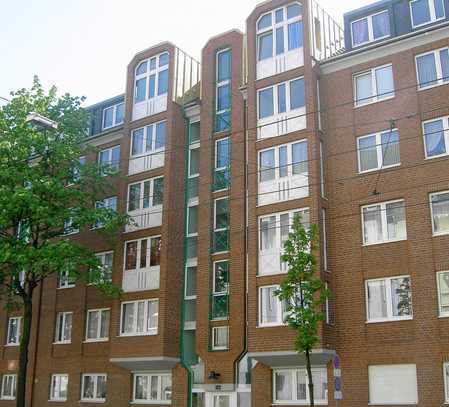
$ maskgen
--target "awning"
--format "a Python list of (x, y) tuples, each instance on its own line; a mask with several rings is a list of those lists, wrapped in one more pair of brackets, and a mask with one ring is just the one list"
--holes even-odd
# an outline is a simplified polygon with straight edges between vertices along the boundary
[[(306, 361), (305, 358), (305, 354), (299, 354), (294, 351), (273, 351), (271, 352), (249, 352), (247, 356), (253, 358), (257, 361), (273, 368), (290, 367), (305, 366)], [(315, 366), (326, 365), (336, 354), (335, 350), (327, 349), (314, 349), (311, 353), (311, 363)]]
[(154, 357), (139, 357), (117, 358), (111, 358), (110, 362), (115, 364), (125, 369), (132, 371), (161, 371), (170, 370), (176, 366), (180, 362), (179, 358), (159, 356)]

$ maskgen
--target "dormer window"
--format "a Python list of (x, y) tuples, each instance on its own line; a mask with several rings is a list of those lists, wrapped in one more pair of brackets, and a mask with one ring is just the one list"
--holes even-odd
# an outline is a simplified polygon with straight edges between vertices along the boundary
[(122, 124), (124, 120), (124, 103), (122, 102), (108, 107), (103, 110), (102, 131), (118, 125)]
[(412, 24), (413, 28), (415, 28), (438, 21), (444, 19), (445, 15), (444, 0), (411, 0), (410, 3), (411, 16)]
[(353, 47), (361, 46), (361, 45), (389, 37), (390, 35), (390, 22), (388, 9), (384, 11), (371, 15), (362, 18), (352, 22), (351, 24), (352, 38), (352, 43)]
[(257, 79), (280, 73), (303, 65), (303, 53), (297, 51), (303, 47), (303, 33), (302, 6), (298, 3), (292, 3), (292, 4), (273, 10), (261, 16), (257, 23), (257, 58), (258, 62), (257, 71)]

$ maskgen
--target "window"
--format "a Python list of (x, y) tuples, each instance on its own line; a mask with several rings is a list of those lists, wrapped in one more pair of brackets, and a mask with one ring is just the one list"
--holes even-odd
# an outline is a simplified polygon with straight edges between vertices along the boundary
[(378, 13), (362, 18), (351, 23), (352, 39), (352, 43), (353, 47), (359, 46), (371, 42), (386, 38), (390, 36), (390, 19), (388, 10), (385, 10)]
[(2, 376), (2, 378), (1, 399), (6, 400), (15, 400), (16, 396), (16, 387), (17, 375), (15, 374), (6, 374)]
[(303, 47), (303, 35), (302, 6), (298, 3), (294, 3), (285, 7), (279, 8), (261, 16), (257, 23), (257, 35), (258, 61), (268, 59), (297, 49)]
[(434, 158), (449, 155), (449, 117), (447, 116), (434, 120), (430, 120), (423, 123), (423, 129), (425, 149), (426, 158)]
[(72, 312), (58, 312), (56, 316), (56, 326), (55, 339), (55, 343), (70, 343), (71, 341), (72, 320), (73, 314)]
[(50, 400), (55, 401), (67, 401), (68, 385), (68, 374), (53, 374), (51, 377)]
[(161, 207), (163, 202), (164, 182), (164, 177), (159, 177), (150, 179), (129, 185), (128, 198), (128, 214), (136, 211), (148, 209), (156, 207)]
[(99, 161), (100, 171), (103, 176), (119, 171), (120, 165), (120, 146), (115, 146), (110, 148), (100, 151), (98, 161)]
[(290, 81), (266, 88), (258, 91), (258, 113), (259, 120), (270, 118), (278, 115), (292, 112), (305, 107), (305, 99), (304, 78), (298, 78)]
[(123, 123), (124, 119), (124, 102), (108, 107), (103, 110), (103, 120), (102, 129), (105, 130)]
[(279, 299), (274, 293), (279, 289), (279, 285), (274, 285), (270, 286), (259, 287), (259, 326), (264, 327), (284, 325), (285, 323), (285, 307)]
[(229, 248), (229, 207), (229, 200), (228, 196), (223, 198), (219, 198), (214, 201), (214, 251), (217, 252), (227, 251)]
[(437, 50), (416, 56), (416, 65), (419, 89), (424, 89), (439, 85), (441, 85), (449, 82), (449, 51), (448, 47)]
[[(117, 197), (115, 196), (113, 197), (109, 197), (95, 203), (96, 210), (97, 209), (103, 209), (107, 211), (112, 211), (116, 212), (117, 210)], [(100, 220), (97, 220), (93, 226), (92, 229), (98, 229), (104, 227), (104, 223)]]
[(81, 401), (96, 402), (104, 402), (106, 399), (106, 384), (107, 378), (106, 374), (83, 374), (82, 378)]
[(229, 188), (230, 166), (230, 138), (223, 138), (215, 141), (215, 160), (214, 183), (214, 191), (222, 190)]
[(435, 22), (445, 18), (444, 0), (411, 0), (410, 3), (411, 15), (413, 29), (433, 22)]
[(75, 234), (79, 233), (79, 228), (76, 224), (75, 226), (75, 221), (73, 217), (69, 217), (68, 219), (64, 221), (63, 231), (64, 235), (68, 235)]
[(131, 149), (131, 156), (134, 157), (144, 155), (148, 156), (161, 154), (165, 149), (167, 125), (166, 120), (137, 129), (132, 132)]
[(161, 402), (165, 402), (171, 400), (172, 394), (172, 381), (171, 374), (146, 374), (134, 373), (133, 396), (133, 401), (137, 403), (140, 402), (150, 402), (154, 403)]
[(230, 129), (231, 125), (231, 118), (230, 114), (231, 110), (231, 96), (232, 92), (231, 87), (232, 86), (231, 81), (232, 68), (231, 61), (231, 49), (226, 49), (216, 53), (216, 90), (215, 123), (215, 131), (218, 132)]
[(369, 404), (418, 404), (416, 365), (412, 364), (404, 364), (402, 365), (373, 365), (368, 367), (369, 385)]
[(184, 298), (187, 300), (194, 299), (196, 299), (197, 293), (197, 266), (187, 266), (186, 268), (185, 281), (185, 294)]
[(310, 214), (309, 209), (299, 209), (294, 211), (279, 213), (275, 213), (267, 216), (259, 217), (259, 260), (258, 275), (266, 275), (283, 273), (287, 272), (287, 265), (281, 259), (283, 252), (284, 244), (287, 239), (293, 224), (294, 216), (301, 215), (302, 223), (307, 229), (310, 221)]
[(76, 275), (72, 274), (69, 269), (68, 269), (61, 271), (58, 276), (58, 289), (62, 289), (71, 288), (75, 287), (76, 279)]
[(367, 322), (380, 322), (396, 320), (412, 319), (411, 283), (409, 276), (402, 276), (400, 277), (367, 280), (365, 284), (367, 309)]
[(366, 206), (362, 207), (363, 239), (363, 243), (366, 245), (376, 244), (404, 240), (407, 238), (406, 231), (405, 204), (403, 200), (398, 200)]
[(327, 216), (327, 211), (324, 207), (321, 210), (321, 223), (322, 245), (322, 251), (323, 267), (324, 271), (329, 271), (328, 268), (328, 247), (327, 230), (326, 226)]
[(218, 261), (213, 263), (213, 288), (212, 292), (213, 296), (212, 301), (212, 318), (215, 319), (228, 318), (228, 306), (229, 284), (229, 261)]
[(125, 270), (130, 270), (143, 269), (160, 265), (161, 241), (160, 235), (148, 238), (126, 242), (125, 247)]
[(320, 141), (320, 189), (322, 198), (326, 198), (326, 192), (325, 179), (326, 173), (325, 175), (324, 157), (324, 153), (323, 142)]
[(229, 346), (229, 327), (227, 326), (221, 326), (219, 327), (213, 327), (212, 330), (212, 349), (215, 350), (227, 350)]
[(142, 62), (137, 66), (135, 73), (135, 89), (134, 102), (137, 103), (146, 100), (152, 99), (156, 97), (168, 93), (168, 74), (169, 54), (165, 52)]
[(387, 65), (385, 66), (375, 68), (363, 73), (357, 74), (354, 77), (354, 91), (355, 107), (357, 107), (392, 98), (395, 96), (394, 89), (394, 85), (392, 65)]
[(22, 317), (11, 317), (9, 318), (8, 319), (8, 325), (7, 338), (6, 345), (17, 345), (20, 343), (21, 327)]
[(87, 311), (86, 334), (86, 342), (107, 341), (109, 337), (110, 311), (109, 309), (94, 309)]
[(437, 283), (439, 303), (439, 315), (443, 317), (449, 316), (449, 271), (443, 271), (437, 273)]
[(102, 268), (98, 274), (100, 275), (90, 276), (90, 283), (94, 284), (97, 282), (103, 283), (106, 282), (112, 283), (113, 260), (113, 251), (108, 252), (96, 253), (95, 255), (101, 264)]
[(396, 128), (395, 129), (360, 137), (357, 139), (357, 143), (359, 171), (360, 173), (382, 169), (400, 165), (399, 134)]
[(81, 180), (81, 168), (85, 165), (86, 161), (86, 157), (82, 156), (74, 163), (72, 168), (71, 170), (71, 174), (70, 178), (68, 182), (68, 186), (72, 185)]
[[(282, 370), (273, 370), (273, 402), (277, 404), (294, 404), (298, 403), (302, 404), (310, 402), (310, 395), (308, 385), (308, 378), (306, 369), (282, 369)], [(327, 376), (327, 370), (324, 368), (312, 368), (312, 373), (314, 388), (314, 399), (316, 403), (323, 404), (327, 404), (328, 397)]]
[(150, 300), (142, 300), (130, 302), (123, 302), (121, 306), (121, 323), (120, 332), (121, 336), (157, 335), (158, 329), (158, 319), (159, 299), (152, 299)]
[(449, 190), (448, 191), (430, 194), (430, 199), (432, 222), (433, 236), (440, 235), (444, 235), (449, 233)]

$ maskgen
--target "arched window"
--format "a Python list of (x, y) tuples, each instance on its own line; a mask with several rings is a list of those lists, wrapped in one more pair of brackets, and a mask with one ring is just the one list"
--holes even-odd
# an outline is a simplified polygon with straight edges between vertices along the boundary
[(136, 104), (143, 101), (152, 99), (158, 96), (165, 95), (168, 91), (168, 72), (169, 56), (168, 52), (165, 52), (140, 62), (135, 71), (135, 84), (134, 103)]

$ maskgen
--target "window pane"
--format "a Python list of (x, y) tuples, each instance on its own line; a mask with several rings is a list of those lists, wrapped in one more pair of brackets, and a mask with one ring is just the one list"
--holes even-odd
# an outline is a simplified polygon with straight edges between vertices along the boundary
[(72, 313), (65, 313), (64, 327), (63, 334), (63, 340), (69, 341), (71, 340), (72, 320)]
[(360, 167), (360, 171), (365, 171), (378, 168), (378, 162), (376, 141), (376, 137), (374, 134), (373, 136), (360, 138), (358, 140), (359, 147)]
[(325, 372), (321, 371), (312, 371), (312, 378), (314, 385), (314, 389), (313, 391), (315, 400), (327, 400), (327, 380)]
[(445, 14), (445, 12), (443, 0), (434, 0), (435, 8), (435, 15), (437, 19), (444, 18)]
[(275, 11), (275, 22), (278, 23), (282, 22), (283, 20), (283, 9), (279, 9)]
[(221, 168), (229, 166), (229, 138), (226, 138), (221, 140), (217, 141), (216, 146), (217, 150), (216, 155), (216, 168)]
[(363, 208), (363, 224), (365, 244), (369, 244), (379, 242), (383, 240), (382, 221), (381, 206), (372, 206), (374, 207)]
[(438, 78), (443, 80), (443, 82), (445, 82), (449, 81), (449, 50), (445, 49), (440, 51), (440, 58), (442, 70), (442, 78)]
[(146, 78), (143, 78), (136, 81), (136, 92), (135, 101), (138, 102), (145, 100), (146, 92)]
[(387, 228), (389, 240), (402, 239), (406, 238), (406, 228), (405, 211), (404, 202), (395, 202), (393, 203), (386, 204)]
[(124, 103), (122, 103), (116, 106), (116, 113), (115, 124), (119, 124), (123, 122), (124, 120)]
[(297, 399), (301, 401), (306, 401), (307, 399), (307, 376), (305, 371), (304, 370), (300, 370), (296, 372), (297, 376)]
[(433, 53), (425, 55), (421, 56), (420, 55), (417, 59), (418, 79), (420, 87), (424, 87), (433, 85), (437, 83), (437, 75), (435, 57)]
[(188, 267), (186, 273), (186, 284), (185, 295), (188, 296), (192, 296), (196, 295), (196, 279), (197, 267), (195, 266), (191, 266), (193, 267)]
[(227, 228), (228, 226), (228, 214), (229, 208), (228, 199), (221, 199), (215, 201), (215, 229), (220, 229)]
[(229, 273), (229, 262), (217, 262), (213, 265), (215, 266), (214, 275), (214, 293), (223, 293), (228, 291)]
[(135, 399), (138, 400), (146, 400), (148, 397), (147, 391), (148, 385), (148, 377), (146, 376), (136, 375), (135, 378)]
[(385, 11), (372, 17), (373, 32), (373, 36), (374, 40), (375, 40), (379, 38), (385, 37), (390, 35), (390, 26), (389, 15), (388, 11)]
[(266, 218), (262, 218), (260, 221), (260, 250), (268, 250), (272, 249), (276, 247), (276, 216), (271, 216)]
[(372, 100), (373, 91), (372, 86), (372, 80), (371, 73), (367, 73), (356, 77), (356, 104), (359, 105), (370, 103)]
[(97, 389), (96, 398), (98, 399), (102, 399), (106, 398), (106, 377), (104, 376), (98, 376), (97, 379)]
[(293, 50), (299, 48), (303, 46), (303, 23), (299, 21), (295, 22), (288, 25), (288, 51)]
[(444, 134), (444, 124), (442, 119), (430, 122), (424, 124), (425, 141), (426, 147), (427, 156), (430, 157), (439, 155), (446, 154), (446, 150)]
[(449, 273), (447, 272), (445, 273), (441, 273), (438, 275), (439, 285), (439, 298), (440, 310), (440, 314), (444, 314), (449, 313)]
[(432, 207), (433, 225), (434, 233), (445, 233), (449, 232), (449, 193), (445, 193), (443, 194), (433, 195), (431, 199)]
[(156, 134), (155, 145), (155, 149), (159, 149), (165, 147), (165, 142), (166, 128), (167, 124), (165, 121), (157, 124), (156, 125)]
[(293, 175), (304, 175), (308, 172), (308, 167), (307, 142), (299, 142), (301, 143), (296, 143), (292, 145), (292, 171)]
[(160, 72), (159, 71), (158, 84), (158, 95), (160, 95), (164, 94), (168, 92), (168, 69)]
[(292, 374), (289, 372), (275, 372), (275, 388), (276, 400), (279, 401), (289, 400), (293, 400), (292, 390)]
[(218, 59), (217, 64), (218, 62), (217, 82), (220, 82), (231, 78), (231, 52), (229, 51), (224, 51), (226, 52), (222, 52), (218, 53)]
[(136, 75), (140, 75), (146, 73), (147, 71), (147, 61), (142, 61), (144, 62), (140, 63), (136, 70)]
[(158, 326), (158, 309), (159, 303), (156, 299), (155, 301), (149, 301), (148, 304), (148, 327), (151, 329), (156, 329)]
[(104, 110), (104, 119), (103, 126), (104, 128), (111, 127), (113, 124), (113, 112), (114, 108), (112, 107), (111, 107)]
[(284, 27), (280, 27), (276, 29), (276, 55), (279, 55), (284, 53)]
[(129, 194), (128, 211), (132, 211), (136, 210), (140, 208), (140, 198), (141, 184), (134, 184), (129, 186)]
[(258, 60), (262, 60), (273, 57), (273, 34), (271, 31), (265, 34), (259, 35), (259, 43)]
[(131, 270), (136, 269), (137, 263), (137, 248), (138, 242), (136, 241), (132, 241), (134, 242), (130, 242), (126, 243), (126, 259), (125, 270)]
[(96, 339), (98, 334), (99, 313), (98, 311), (93, 311), (88, 313), (87, 337), (89, 339)]
[(392, 67), (388, 66), (382, 68), (376, 69), (375, 73), (376, 75), (377, 93), (378, 99), (382, 99), (394, 96), (394, 87)]
[(149, 208), (150, 204), (151, 185), (151, 181), (145, 181), (143, 184), (143, 197), (141, 205), (142, 208)]
[(157, 178), (153, 180), (153, 206), (161, 205), (163, 204), (164, 190), (164, 179), (162, 176), (161, 178)]
[(147, 97), (152, 98), (155, 96), (155, 89), (156, 75), (154, 74), (149, 76), (149, 89), (148, 93), (150, 95)]
[(230, 84), (226, 85), (220, 86), (217, 89), (217, 111), (221, 111), (226, 110), (230, 108), (231, 101), (230, 100), (230, 89), (231, 91)]
[(91, 376), (83, 376), (83, 398), (85, 398), (89, 399), (94, 398), (94, 378)]
[(381, 280), (377, 281), (371, 281), (367, 283), (368, 307), (368, 319), (371, 320), (387, 318), (386, 286), (385, 284), (385, 280)]
[(109, 336), (109, 327), (110, 315), (110, 311), (108, 310), (104, 310), (102, 311), (101, 312), (101, 319), (100, 334), (100, 338), (108, 338)]
[(161, 376), (161, 387), (162, 391), (161, 398), (163, 400), (171, 400), (172, 390), (172, 385), (171, 376), (166, 375), (162, 375), (164, 376)]
[(260, 152), (260, 182), (269, 181), (275, 179), (275, 149)]
[(400, 163), (399, 135), (397, 131), (391, 131), (393, 132), (387, 131), (389, 132), (382, 133), (381, 137), (382, 151), (383, 162), (383, 166), (387, 166), (394, 165)]
[(160, 265), (161, 244), (161, 238), (159, 237), (155, 237), (157, 238), (152, 238), (151, 240), (150, 265), (151, 267)]
[(261, 119), (272, 116), (274, 115), (273, 88), (269, 88), (259, 92), (259, 119)]
[(161, 67), (167, 65), (168, 65), (169, 61), (169, 55), (168, 53), (164, 53), (159, 56), (159, 67)]
[(151, 400), (155, 400), (157, 399), (158, 387), (158, 383), (159, 379), (158, 376), (150, 376), (150, 398)]
[(290, 216), (287, 212), (287, 214), (281, 214), (280, 217), (280, 232), (281, 246), (283, 249), (285, 241), (289, 238), (288, 237), (290, 230)]
[(152, 71), (156, 69), (156, 62), (157, 58), (156, 57), (152, 57), (154, 58), (151, 58), (149, 62), (150, 66), (149, 68), (151, 72)]
[(416, 0), (411, 2), (412, 14), (413, 25), (415, 26), (423, 24), (430, 22), (431, 18), (429, 4), (429, 0)]
[(198, 231), (198, 206), (188, 207), (188, 234), (196, 234)]
[(302, 10), (301, 5), (300, 5), (296, 3), (287, 7), (287, 19), (288, 19), (300, 16), (302, 12)]
[(278, 308), (278, 299), (274, 295), (276, 288), (274, 287), (267, 287), (261, 289), (260, 294), (261, 292), (261, 323), (266, 324), (275, 323), (279, 321)]
[(304, 83), (304, 79), (296, 79), (298, 80), (291, 81), (290, 84), (290, 109), (292, 110), (300, 108), (305, 106), (305, 96)]
[(279, 149), (279, 175), (280, 177), (284, 177), (288, 176), (288, 155), (287, 146), (281, 146)]
[(391, 288), (392, 306), (393, 316), (411, 316), (412, 314), (411, 294), (410, 279), (409, 277), (402, 277), (404, 278), (391, 279)]
[(257, 25), (258, 30), (260, 30), (268, 27), (272, 25), (271, 13), (268, 13), (261, 17), (258, 23), (258, 27)]
[(368, 26), (368, 21), (366, 17), (365, 19), (357, 21), (352, 23), (352, 27), (353, 45), (358, 45), (369, 41)]

